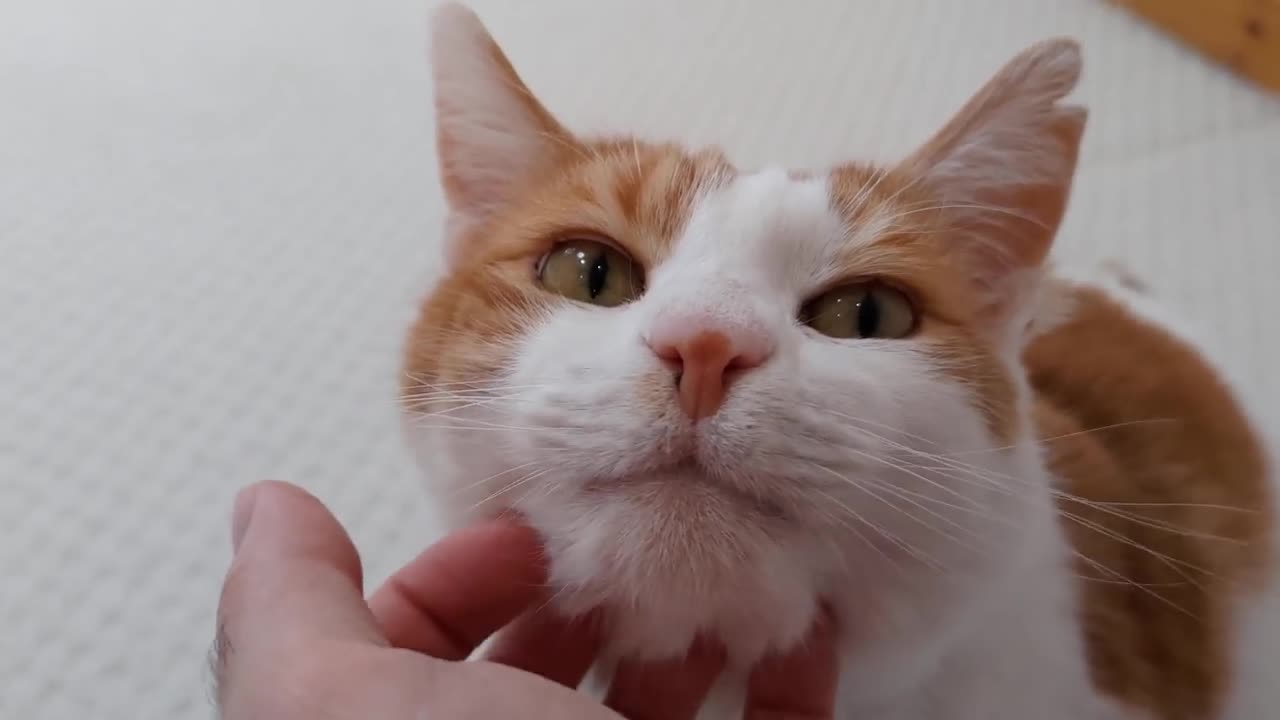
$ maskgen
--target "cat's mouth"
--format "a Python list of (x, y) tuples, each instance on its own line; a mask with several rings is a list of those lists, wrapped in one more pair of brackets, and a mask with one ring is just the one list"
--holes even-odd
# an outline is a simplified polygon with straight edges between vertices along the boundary
[(747, 489), (732, 481), (708, 472), (694, 457), (687, 457), (644, 473), (624, 478), (601, 478), (590, 481), (583, 488), (586, 493), (597, 496), (613, 496), (641, 494), (651, 497), (678, 496), (683, 504), (703, 498), (709, 501), (729, 502), (741, 512), (769, 519), (784, 519), (787, 515), (783, 507), (777, 500)]

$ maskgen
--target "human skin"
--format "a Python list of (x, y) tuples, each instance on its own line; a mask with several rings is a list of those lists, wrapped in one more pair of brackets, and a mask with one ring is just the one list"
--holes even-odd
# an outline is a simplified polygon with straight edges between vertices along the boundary
[[(545, 605), (546, 569), (536, 533), (512, 520), (495, 520), (454, 533), (428, 548), (366, 599), (359, 556), (345, 530), (319, 500), (292, 484), (268, 482), (247, 487), (236, 499), (232, 532), (235, 554), (220, 596), (215, 661), (218, 701), (225, 720), (377, 717), (394, 720), (514, 717), (580, 720), (692, 719), (723, 666), (723, 653), (711, 645), (697, 645), (684, 661), (641, 665), (622, 663), (603, 704), (573, 690), (590, 667), (601, 639), (597, 627), (589, 621), (571, 623), (537, 611)], [(831, 717), (838, 672), (833, 630), (821, 621), (809, 640), (790, 655), (768, 659), (751, 672), (745, 716), (748, 720), (817, 720)], [(483, 640), (504, 628), (482, 660), (466, 660)]]

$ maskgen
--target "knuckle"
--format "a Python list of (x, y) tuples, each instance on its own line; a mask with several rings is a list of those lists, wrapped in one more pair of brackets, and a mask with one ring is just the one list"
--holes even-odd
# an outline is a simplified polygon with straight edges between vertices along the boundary
[(330, 653), (302, 651), (259, 656), (226, 669), (219, 699), (223, 720), (308, 720), (323, 715), (322, 711), (333, 706), (333, 701), (341, 696), (350, 676), (343, 663), (334, 663)]

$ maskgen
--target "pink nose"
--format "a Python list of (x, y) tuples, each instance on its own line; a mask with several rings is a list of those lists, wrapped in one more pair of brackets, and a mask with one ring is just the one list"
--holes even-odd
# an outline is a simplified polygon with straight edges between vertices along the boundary
[(658, 323), (649, 339), (649, 344), (655, 354), (675, 369), (678, 387), (678, 401), (683, 411), (695, 421), (714, 415), (722, 405), (727, 394), (728, 385), (734, 376), (762, 364), (771, 354), (772, 346), (764, 332), (745, 328), (733, 328), (687, 320), (673, 320)]

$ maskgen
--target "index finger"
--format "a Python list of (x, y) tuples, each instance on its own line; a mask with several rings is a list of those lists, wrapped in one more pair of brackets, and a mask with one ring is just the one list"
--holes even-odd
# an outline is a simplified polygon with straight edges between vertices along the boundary
[(422, 652), (437, 658), (459, 660), (468, 656), (484, 639), (506, 625), (541, 599), (547, 571), (537, 534), (528, 527), (505, 520), (493, 520), (453, 533), (429, 548), (386, 581), (368, 602), (384, 634), (393, 646)]
[(767, 659), (754, 669), (749, 682), (744, 720), (828, 720), (834, 717), (839, 668), (837, 637), (830, 617), (824, 612), (806, 640), (796, 649), (782, 656)]

